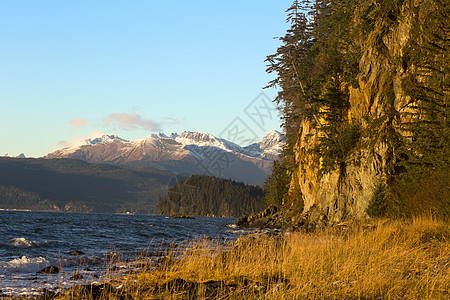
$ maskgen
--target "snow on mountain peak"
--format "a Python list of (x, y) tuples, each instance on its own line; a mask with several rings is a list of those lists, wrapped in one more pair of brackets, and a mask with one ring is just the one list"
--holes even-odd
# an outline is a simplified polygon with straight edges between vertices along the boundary
[(150, 135), (151, 137), (156, 139), (163, 138), (170, 138), (167, 135), (161, 132), (157, 132), (159, 133), (155, 133)]
[(165, 134), (161, 132), (157, 132), (159, 133), (153, 133), (149, 135), (142, 139), (137, 139), (130, 142), (134, 144), (139, 144), (144, 143), (151, 142), (154, 140), (165, 139), (169, 139), (169, 137)]
[(253, 158), (265, 160), (271, 160), (276, 159), (282, 149), (282, 144), (280, 140), (283, 135), (279, 132), (274, 130), (265, 135), (259, 142), (243, 147), (230, 141), (217, 137), (212, 134), (186, 131), (180, 134), (171, 134), (170, 137), (161, 132), (157, 133), (153, 133), (142, 139), (134, 140), (130, 142), (115, 135), (96, 132), (91, 135), (78, 140), (75, 146), (60, 149), (46, 156), (50, 158), (71, 157), (71, 155), (76, 158), (89, 156), (93, 153), (98, 156), (96, 161), (101, 161), (107, 156), (110, 161), (119, 159), (125, 161), (128, 159), (131, 161), (137, 161), (143, 159), (155, 159), (159, 160), (170, 159), (179, 159), (187, 155), (198, 155), (204, 151), (223, 151), (233, 153), (241, 157), (247, 156)]
[(129, 142), (126, 140), (121, 138), (116, 135), (112, 135), (104, 134), (102, 136), (94, 138), (89, 138), (84, 140), (82, 144), (78, 146), (86, 145), (90, 145), (103, 144), (109, 143), (114, 141)]
[(281, 133), (275, 130), (273, 130), (266, 135), (257, 143), (262, 146), (264, 145), (267, 146), (279, 145), (281, 140), (283, 136)]
[(184, 145), (195, 145), (200, 147), (207, 146), (212, 147), (216, 147), (224, 150), (228, 150), (240, 152), (242, 149), (240, 146), (232, 142), (219, 138), (207, 133), (193, 132), (186, 131), (175, 137), (175, 140), (180, 143)]
[(264, 136), (263, 139), (271, 139), (278, 138), (278, 139), (282, 137), (282, 135), (279, 131), (275, 130), (273, 130), (271, 131)]
[(22, 153), (16, 156), (8, 154), (7, 152), (3, 157), (12, 158), (25, 158), (27, 157), (23, 154), (25, 153)]
[(252, 144), (243, 148), (247, 151), (247, 155), (255, 157), (260, 157), (270, 159), (274, 159), (281, 153), (282, 149), (282, 144), (281, 140), (283, 136), (281, 133), (275, 130), (273, 130), (267, 134), (258, 142)]
[(179, 135), (174, 139), (182, 141), (188, 141), (193, 144), (196, 143), (206, 143), (206, 142), (210, 143), (214, 143), (216, 142), (216, 138), (212, 135), (207, 133), (185, 131)]
[(73, 139), (70, 141), (64, 143), (69, 144), (64, 148), (61, 150), (67, 153), (70, 153), (83, 146), (90, 146), (100, 144), (106, 144), (114, 141), (127, 142), (129, 142), (126, 140), (121, 138), (116, 135), (112, 134), (105, 134), (98, 131), (90, 135)]

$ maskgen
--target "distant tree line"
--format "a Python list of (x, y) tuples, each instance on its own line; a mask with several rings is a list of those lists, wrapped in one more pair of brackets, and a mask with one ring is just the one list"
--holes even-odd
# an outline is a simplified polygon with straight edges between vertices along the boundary
[(47, 199), (43, 199), (38, 193), (25, 191), (23, 189), (12, 186), (0, 185), (0, 209), (24, 209), (44, 211), (59, 211), (58, 206), (53, 202)]
[(153, 168), (133, 168), (103, 164), (88, 163), (80, 160), (70, 159), (34, 159), (0, 158), (0, 208), (7, 209), (56, 210), (72, 212), (122, 213), (127, 212), (153, 214), (157, 213), (157, 207), (158, 196), (164, 193), (170, 180), (175, 175), (171, 173)]
[(163, 215), (182, 216), (207, 216), (238, 217), (256, 213), (264, 209), (263, 198), (263, 193), (261, 187), (249, 185), (231, 180), (203, 175), (193, 175), (188, 178), (178, 182), (168, 190), (166, 197), (160, 197), (158, 204), (158, 212)]

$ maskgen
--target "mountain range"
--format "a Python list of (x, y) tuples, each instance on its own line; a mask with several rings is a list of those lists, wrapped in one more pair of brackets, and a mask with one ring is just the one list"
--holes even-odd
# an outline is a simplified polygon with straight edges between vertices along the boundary
[(93, 138), (87, 139), (76, 145), (58, 150), (48, 154), (44, 158), (50, 159), (63, 158), (79, 159), (91, 163), (105, 163), (135, 167), (151, 167), (179, 174), (202, 174), (231, 179), (251, 184), (262, 184), (270, 172), (273, 161), (281, 151), (282, 147), (281, 140), (282, 136), (280, 132), (273, 130), (263, 137), (260, 141), (244, 147), (227, 140), (219, 138), (207, 133), (192, 132), (186, 131), (180, 134), (172, 134), (168, 136), (163, 133), (152, 134), (142, 139), (130, 141), (121, 138), (116, 135), (106, 134)]
[(3, 157), (8, 158), (26, 158), (25, 154), (23, 153), (20, 154), (16, 156), (12, 155), (9, 154), (9, 153), (5, 153), (7, 154), (3, 155)]
[(74, 212), (157, 213), (157, 205), (159, 197), (164, 197), (170, 187), (193, 174), (206, 174), (251, 184), (262, 184), (270, 171), (273, 161), (281, 151), (280, 132), (272, 131), (261, 140), (246, 147), (242, 147), (234, 143), (209, 134), (194, 132), (185, 132), (168, 136), (162, 133), (153, 134), (143, 139), (128, 141), (115, 135), (103, 135), (85, 140), (74, 146), (58, 150), (40, 158), (27, 158), (23, 155), (15, 156), (6, 155), (0, 158), (0, 209), (23, 209)]

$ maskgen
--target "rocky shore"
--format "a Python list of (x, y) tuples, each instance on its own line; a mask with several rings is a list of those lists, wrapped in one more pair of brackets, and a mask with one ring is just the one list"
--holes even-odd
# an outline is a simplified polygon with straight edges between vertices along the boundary
[[(181, 278), (177, 278), (164, 283), (153, 285), (138, 293), (141, 295), (145, 294), (152, 295), (161, 295), (164, 299), (170, 295), (185, 295), (184, 299), (195, 299), (199, 298), (214, 299), (225, 297), (239, 298), (256, 297), (266, 292), (271, 286), (256, 281), (252, 281), (244, 278), (237, 284), (213, 280), (202, 282), (187, 281)], [(104, 283), (100, 284), (95, 284), (75, 286), (64, 291), (57, 293), (47, 290), (42, 290), (41, 296), (31, 297), (18, 297), (14, 298), (6, 297), (1, 299), (16, 300), (49, 300), (66, 299), (95, 300), (106, 299), (123, 300), (142, 299), (138, 296), (134, 296), (128, 292), (126, 288), (114, 288), (110, 283)], [(272, 278), (272, 286), (278, 283), (278, 278)], [(288, 285), (290, 281), (286, 280), (280, 284)]]
[(272, 205), (256, 215), (244, 216), (235, 221), (235, 225), (239, 227), (246, 228), (275, 229), (291, 231), (311, 231), (317, 228), (322, 228), (328, 226), (319, 219), (312, 221), (310, 218), (311, 214), (301, 214), (295, 207), (291, 208), (284, 208), (278, 209), (278, 207)]
[[(138, 269), (117, 270), (113, 268), (102, 283), (79, 284), (58, 292), (42, 290), (41, 295), (33, 297), (1, 298), (26, 300), (105, 299), (311, 299), (445, 299), (449, 298), (450, 266), (450, 233), (448, 222), (429, 218), (400, 221), (381, 220), (368, 223), (346, 222), (334, 227), (308, 233), (277, 230), (269, 231), (274, 233), (260, 233), (245, 235), (221, 247), (219, 242), (207, 239), (167, 252), (161, 257), (145, 262), (134, 261), (128, 264), (140, 265)], [(259, 218), (272, 218), (268, 211)]]

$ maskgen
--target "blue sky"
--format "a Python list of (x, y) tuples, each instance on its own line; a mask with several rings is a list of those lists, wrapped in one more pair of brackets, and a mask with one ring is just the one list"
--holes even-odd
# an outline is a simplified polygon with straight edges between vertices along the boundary
[(230, 128), (237, 128), (241, 135), (233, 141), (243, 144), (261, 136), (273, 129), (279, 129), (280, 122), (273, 107), (266, 104), (275, 96), (276, 90), (261, 90), (273, 76), (265, 73), (264, 57), (275, 52), (280, 42), (273, 37), (283, 36), (287, 28), (285, 12), (292, 1), (112, 1), (4, 1), (0, 5), (0, 155), (7, 153), (38, 157), (70, 144), (83, 137), (96, 135), (101, 132), (116, 134), (128, 140), (143, 138), (153, 132), (161, 131), (167, 134), (186, 130), (204, 132), (230, 139)]

